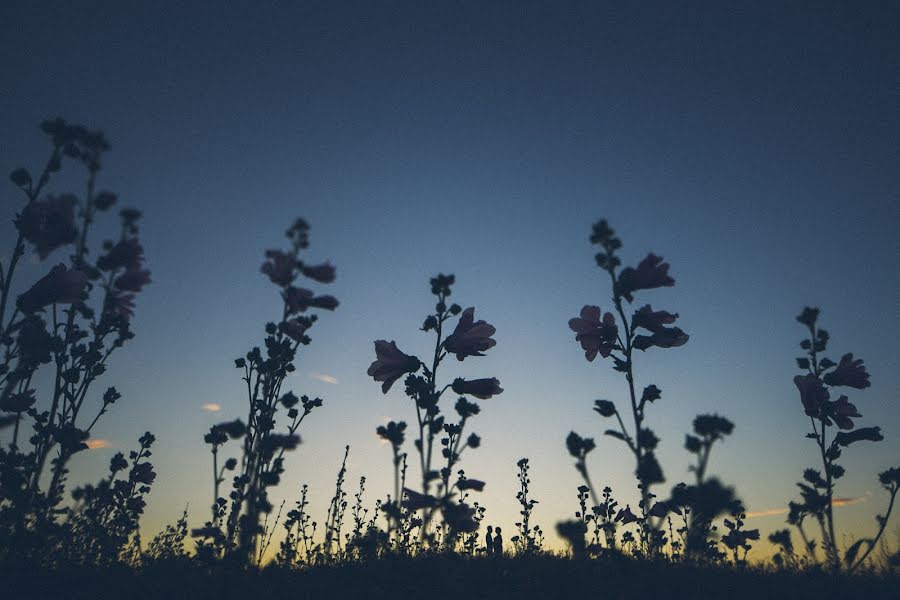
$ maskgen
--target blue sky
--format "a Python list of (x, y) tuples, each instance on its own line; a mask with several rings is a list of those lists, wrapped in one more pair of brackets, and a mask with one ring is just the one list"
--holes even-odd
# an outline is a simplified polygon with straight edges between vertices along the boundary
[[(868, 425), (881, 424), (886, 441), (848, 451), (838, 495), (868, 500), (840, 510), (847, 531), (856, 531), (882, 508), (875, 474), (900, 456), (898, 328), (898, 73), (897, 10), (890, 3), (795, 5), (763, 9), (707, 3), (614, 6), (595, 3), (337, 3), (201, 5), (14, 3), (1, 7), (0, 171), (42, 161), (45, 146), (35, 125), (56, 113), (104, 130), (113, 143), (102, 184), (144, 211), (143, 238), (154, 282), (140, 298), (134, 343), (116, 356), (106, 380), (124, 394), (97, 432), (114, 447), (82, 454), (73, 465), (76, 480), (97, 477), (113, 451), (126, 448), (147, 428), (158, 436), (157, 479), (147, 512), (148, 528), (159, 528), (190, 502), (193, 523), (202, 521), (210, 500), (203, 432), (213, 423), (244, 414), (240, 381), (231, 361), (262, 340), (262, 324), (279, 316), (276, 290), (259, 271), (264, 248), (283, 246), (283, 231), (297, 215), (313, 224), (310, 259), (330, 259), (338, 268), (339, 310), (320, 319), (291, 383), (296, 392), (325, 397), (325, 408), (313, 415), (276, 497), (294, 498), (301, 482), (309, 482), (322, 517), (345, 442), (351, 444), (351, 478), (367, 476), (370, 502), (390, 491), (390, 456), (373, 431), (388, 418), (415, 419), (400, 388), (385, 396), (364, 372), (374, 357), (372, 340), (386, 338), (410, 353), (427, 354), (431, 339), (417, 330), (432, 304), (427, 279), (439, 272), (457, 274), (455, 299), (497, 327), (497, 345), (485, 358), (451, 365), (448, 374), (500, 377), (505, 393), (484, 403), (475, 425), (485, 444), (462, 462), (469, 475), (487, 479), (488, 520), (513, 529), (516, 459), (530, 456), (538, 520), (547, 527), (575, 510), (578, 479), (562, 442), (570, 429), (598, 438), (592, 477), (635, 501), (629, 458), (591, 409), (594, 398), (625, 399), (626, 387), (605, 362), (587, 363), (565, 324), (585, 304), (610, 305), (606, 276), (594, 266), (588, 234), (595, 219), (608, 218), (623, 240), (626, 265), (653, 251), (670, 261), (677, 287), (647, 292), (642, 300), (678, 313), (691, 341), (683, 348), (639, 356), (638, 384), (656, 383), (665, 393), (648, 417), (662, 439), (660, 456), (670, 484), (689, 477), (682, 439), (696, 413), (717, 412), (736, 421), (736, 433), (714, 454), (711, 471), (734, 485), (752, 511), (785, 507), (800, 473), (817, 457), (792, 380), (802, 327), (793, 318), (805, 304), (821, 306), (835, 357), (849, 350), (866, 359), (873, 386), (851, 395)], [(0, 216), (8, 223), (19, 205), (10, 185), (0, 205)], [(763, 530), (781, 526), (781, 516), (758, 520)], [(46, 266), (29, 265), (22, 278), (36, 278)], [(216, 415), (201, 409), (209, 401), (223, 407)]]

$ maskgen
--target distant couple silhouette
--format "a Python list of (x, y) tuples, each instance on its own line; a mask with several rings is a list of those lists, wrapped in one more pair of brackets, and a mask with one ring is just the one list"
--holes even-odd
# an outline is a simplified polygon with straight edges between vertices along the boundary
[(501, 557), (503, 554), (503, 544), (502, 531), (500, 527), (496, 528), (495, 535), (493, 526), (488, 526), (487, 528), (485, 549), (486, 555)]

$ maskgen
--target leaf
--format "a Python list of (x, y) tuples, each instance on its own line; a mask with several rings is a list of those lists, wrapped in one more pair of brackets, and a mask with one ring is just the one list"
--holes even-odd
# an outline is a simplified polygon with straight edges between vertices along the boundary
[(863, 538), (858, 540), (848, 548), (845, 554), (844, 559), (847, 566), (852, 566), (855, 561), (857, 555), (863, 543), (868, 543), (871, 547), (873, 540), (867, 538)]
[(615, 438), (627, 443), (628, 439), (620, 432), (611, 429), (605, 431), (604, 434)]
[(798, 358), (796, 359), (798, 367), (799, 368), (804, 370), (808, 370), (810, 367), (810, 363), (808, 358)]

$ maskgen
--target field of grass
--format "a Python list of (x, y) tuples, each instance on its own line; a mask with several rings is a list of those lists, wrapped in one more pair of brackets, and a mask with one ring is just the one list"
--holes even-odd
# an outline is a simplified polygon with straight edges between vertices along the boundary
[(272, 568), (256, 571), (217, 568), (209, 571), (189, 562), (160, 563), (135, 572), (122, 566), (106, 569), (75, 568), (46, 571), (0, 566), (0, 584), (5, 599), (41, 598), (97, 600), (107, 598), (125, 598), (308, 599), (357, 598), (409, 600), (419, 598), (555, 599), (570, 598), (639, 599), (697, 598), (758, 599), (787, 598), (842, 599), (900, 599), (900, 576), (863, 574), (851, 577), (830, 575), (819, 571), (798, 572), (699, 566), (627, 559), (613, 560), (580, 560), (544, 555), (495, 559), (469, 559), (455, 556), (389, 560), (316, 567), (299, 571)]

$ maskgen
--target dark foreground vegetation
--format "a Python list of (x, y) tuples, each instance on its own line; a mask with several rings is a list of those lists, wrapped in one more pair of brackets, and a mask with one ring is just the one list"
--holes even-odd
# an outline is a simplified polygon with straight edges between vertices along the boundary
[[(139, 236), (139, 210), (121, 209), (117, 227), (109, 214), (118, 197), (98, 186), (103, 157), (111, 147), (103, 134), (56, 118), (41, 124), (51, 146), (44, 167), (15, 169), (9, 177), (22, 198), (11, 257), (0, 262), (0, 505), (0, 598), (265, 598), (420, 597), (549, 598), (587, 595), (617, 598), (728, 597), (897, 598), (900, 557), (885, 535), (900, 485), (900, 468), (879, 464), (877, 478), (884, 507), (867, 537), (856, 537), (844, 548), (832, 509), (841, 500), (834, 492), (846, 470), (838, 462), (849, 448), (884, 440), (880, 426), (859, 426), (856, 394), (871, 385), (864, 361), (847, 352), (835, 361), (826, 356), (830, 339), (815, 308), (805, 308), (796, 319), (805, 329), (793, 384), (810, 427), (804, 434), (818, 446), (818, 464), (803, 470), (798, 499), (788, 504), (787, 527), (767, 535), (778, 552), (763, 566), (751, 566), (747, 557), (762, 533), (745, 526), (747, 515), (736, 489), (710, 472), (710, 452), (732, 434), (736, 424), (717, 414), (698, 414), (683, 445), (691, 460), (690, 481), (663, 488), (667, 480), (655, 453), (660, 440), (651, 425), (652, 406), (666, 397), (641, 369), (641, 356), (683, 347), (691, 337), (676, 324), (679, 314), (635, 303), (635, 296), (676, 284), (665, 259), (650, 252), (633, 267), (622, 267), (622, 242), (605, 220), (594, 225), (590, 238), (603, 284), (602, 306), (586, 305), (567, 323), (588, 362), (610, 366), (624, 381), (617, 399), (595, 399), (596, 431), (616, 439), (633, 470), (639, 502), (623, 506), (589, 457), (596, 446), (593, 436), (560, 432), (560, 452), (567, 449), (584, 484), (572, 492), (572, 518), (555, 525), (567, 545), (565, 555), (547, 554), (544, 528), (534, 521), (528, 457), (517, 461), (519, 521), (512, 530), (488, 526), (487, 507), (475, 499), (487, 483), (476, 477), (481, 435), (471, 430), (482, 404), (504, 391), (498, 378), (478, 372), (478, 357), (494, 351), (496, 329), (471, 307), (454, 302), (455, 276), (440, 274), (429, 281), (435, 310), (413, 325), (428, 339), (408, 354), (387, 338), (374, 341), (375, 358), (367, 372), (386, 395), (395, 384), (408, 399), (409, 421), (391, 421), (373, 432), (391, 447), (384, 462), (393, 472), (393, 487), (366, 497), (365, 476), (358, 483), (345, 481), (349, 445), (323, 522), (312, 518), (304, 484), (293, 506), (274, 506), (269, 495), (285, 473), (285, 454), (299, 449), (301, 425), (325, 403), (287, 389), (299, 355), (307, 350), (319, 313), (337, 309), (337, 298), (300, 286), (330, 285), (337, 276), (333, 264), (307, 262), (310, 226), (299, 218), (286, 230), (287, 244), (266, 251), (261, 271), (275, 287), (280, 308), (263, 327), (263, 342), (232, 361), (247, 402), (246, 412), (200, 433), (211, 455), (209, 512), (185, 515), (154, 537), (141, 538), (141, 518), (155, 478), (152, 432), (144, 432), (128, 455), (115, 453), (102, 480), (74, 488), (68, 485), (70, 458), (90, 447), (92, 429), (123, 396), (113, 387), (100, 386), (110, 358), (135, 337), (130, 326), (140, 291), (151, 282)], [(48, 194), (48, 185), (65, 166), (85, 175), (81, 193)], [(35, 283), (15, 279), (23, 256), (53, 263)], [(446, 362), (465, 361), (474, 378), (447, 378)], [(108, 238), (98, 244), (90, 235), (105, 221)]]
[(748, 568), (737, 571), (730, 567), (703, 566), (638, 560), (574, 560), (564, 557), (546, 555), (495, 559), (451, 556), (415, 559), (380, 560), (374, 562), (315, 567), (300, 571), (271, 567), (260, 572), (229, 569), (202, 569), (188, 562), (162, 562), (137, 571), (121, 566), (104, 569), (74, 568), (46, 572), (22, 570), (0, 572), (8, 598), (46, 598), (98, 600), (109, 598), (285, 598), (298, 599), (339, 598), (406, 599), (422, 597), (513, 599), (594, 598), (615, 599), (717, 598), (761, 600), (774, 598), (861, 599), (897, 598), (900, 593), (899, 577), (863, 573), (852, 576), (829, 574), (822, 570), (795, 572)]

